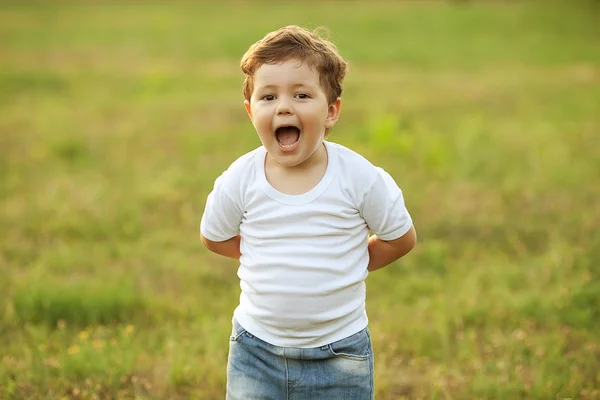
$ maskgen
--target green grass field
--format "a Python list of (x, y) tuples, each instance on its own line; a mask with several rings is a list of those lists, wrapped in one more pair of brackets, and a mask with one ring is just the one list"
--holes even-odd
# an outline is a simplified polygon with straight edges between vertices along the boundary
[(198, 240), (198, 226), (204, 203), (216, 177), (238, 156), (260, 145), (243, 108), (239, 60), (249, 45), (271, 30), (292, 23), (313, 27), (326, 26), (351, 67), (346, 79), (342, 116), (330, 139), (356, 150), (391, 173), (403, 189), (421, 241), (411, 255), (368, 277), (368, 310), (376, 357), (376, 399), (600, 399), (600, 6), (585, 1), (532, 3), (507, 1), (458, 2), (198, 2), (165, 3), (111, 2), (1, 4), (0, 16), (0, 399), (223, 399), (231, 317), (239, 296), (236, 262), (209, 253)]

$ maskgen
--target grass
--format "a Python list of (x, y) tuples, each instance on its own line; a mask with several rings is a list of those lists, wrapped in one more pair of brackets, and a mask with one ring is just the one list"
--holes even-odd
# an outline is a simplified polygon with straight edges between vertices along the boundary
[(597, 183), (600, 169), (600, 31), (594, 2), (326, 2), (306, 3), (236, 2), (117, 3), (111, 2), (1, 4), (0, 11), (0, 297), (0, 398), (64, 398), (223, 399), (230, 317), (239, 297), (236, 263), (208, 253), (198, 241), (198, 222), (214, 179), (238, 156), (260, 145), (242, 108), (240, 58), (249, 45), (268, 31), (289, 23), (326, 27), (351, 66), (345, 85), (343, 113), (330, 139), (356, 149), (391, 173), (402, 187), (421, 240), (412, 254), (368, 278), (368, 309), (376, 356), (377, 399), (499, 399), (600, 398), (600, 187)]

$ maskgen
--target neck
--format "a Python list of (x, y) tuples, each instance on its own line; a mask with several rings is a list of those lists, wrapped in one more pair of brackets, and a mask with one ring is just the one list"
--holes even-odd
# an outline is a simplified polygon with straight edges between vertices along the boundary
[(317, 167), (327, 164), (328, 155), (324, 143), (321, 143), (312, 155), (306, 160), (300, 164), (296, 165), (292, 167), (288, 167), (284, 166), (279, 163), (268, 154), (267, 153), (267, 157), (265, 166), (269, 165), (270, 168), (273, 168), (287, 174), (292, 173), (305, 173)]

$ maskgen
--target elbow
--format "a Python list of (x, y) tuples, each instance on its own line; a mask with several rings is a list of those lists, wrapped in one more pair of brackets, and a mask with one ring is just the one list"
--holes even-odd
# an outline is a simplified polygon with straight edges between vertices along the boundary
[(411, 242), (411, 250), (416, 246), (417, 242), (417, 234), (415, 229), (414, 226), (411, 229), (412, 233)]
[(208, 239), (205, 237), (200, 233), (200, 238), (202, 243), (208, 250), (213, 251), (213, 242)]
[(404, 243), (403, 244), (404, 249), (402, 251), (403, 255), (408, 253), (413, 250), (417, 243), (417, 235), (414, 226), (410, 228), (410, 229), (402, 238)]
[(208, 239), (202, 235), (201, 236), (201, 241), (203, 245), (204, 245), (206, 249), (213, 253), (220, 254), (221, 254), (221, 250), (223, 248), (219, 246), (223, 244), (220, 242), (215, 242)]

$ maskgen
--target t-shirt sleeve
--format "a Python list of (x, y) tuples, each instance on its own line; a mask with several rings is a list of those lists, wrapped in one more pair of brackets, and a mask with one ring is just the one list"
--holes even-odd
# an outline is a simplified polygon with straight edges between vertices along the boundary
[(412, 220), (405, 205), (403, 195), (401, 190), (391, 176), (381, 168), (376, 168), (378, 173), (374, 181), (365, 194), (359, 209), (370, 230), (377, 235), (380, 239), (388, 241), (400, 238), (409, 231), (412, 226)]
[(232, 182), (230, 178), (230, 171), (225, 171), (215, 182), (213, 190), (208, 196), (204, 212), (202, 217), (200, 226), (201, 234), (206, 238), (212, 241), (219, 242), (225, 241), (234, 237), (239, 234), (244, 210), (240, 196), (235, 196), (235, 194), (240, 192), (238, 188), (231, 188)]

